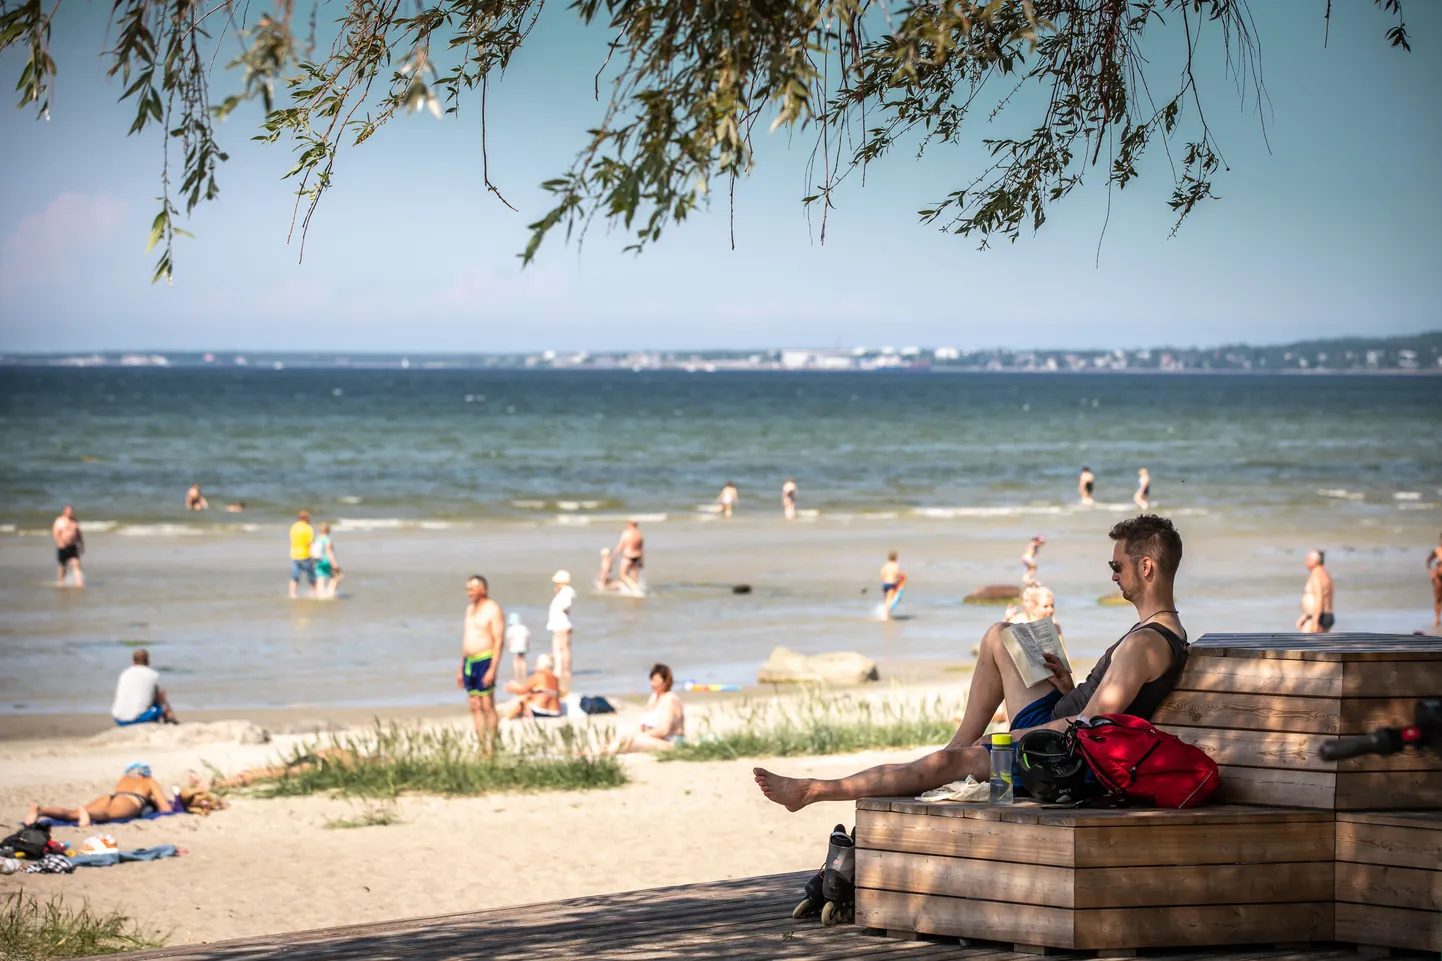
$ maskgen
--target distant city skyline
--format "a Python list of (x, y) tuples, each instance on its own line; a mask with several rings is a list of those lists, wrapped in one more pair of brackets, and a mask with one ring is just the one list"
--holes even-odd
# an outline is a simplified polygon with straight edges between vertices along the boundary
[[(61, 6), (53, 35), (60, 73), (50, 120), (37, 122), (32, 112), (0, 107), (0, 352), (141, 350), (506, 352), (746, 350), (760, 344), (822, 348), (859, 344), (1074, 350), (1286, 342), (1314, 336), (1407, 334), (1438, 328), (1442, 301), (1442, 199), (1432, 168), (1441, 149), (1442, 5), (1409, 7), (1410, 55), (1386, 46), (1387, 17), (1362, 1), (1333, 7), (1329, 45), (1322, 47), (1322, 20), (1278, 3), (1255, 6), (1268, 92), (1265, 138), (1254, 107), (1238, 110), (1215, 42), (1201, 49), (1202, 83), (1230, 171), (1217, 176), (1217, 192), (1171, 240), (1167, 158), (1155, 147), (1133, 186), (1110, 197), (1090, 184), (1054, 210), (1042, 233), (986, 251), (917, 223), (916, 212), (964, 183), (983, 155), (979, 141), (998, 132), (977, 117), (965, 146), (914, 162), (902, 151), (844, 186), (822, 247), (801, 207), (805, 147), (761, 136), (756, 175), (737, 184), (734, 252), (725, 193), (638, 258), (619, 252), (625, 240), (594, 230), (583, 251), (549, 238), (536, 266), (519, 269), (527, 226), (549, 206), (538, 182), (562, 172), (603, 108), (592, 99), (592, 75), (605, 54), (605, 32), (583, 30), (570, 9), (550, 8), (503, 82), (492, 84), (488, 111), (490, 173), (521, 212), (513, 214), (486, 193), (480, 179), (477, 103), (463, 103), (460, 118), (402, 117), (360, 150), (342, 152), (334, 189), (321, 206), (302, 264), (285, 240), (294, 195), (280, 176), (292, 161), (287, 147), (252, 144), (259, 108), (248, 106), (218, 131), (233, 160), (220, 168), (221, 197), (186, 225), (198, 238), (178, 241), (176, 286), (152, 286), (144, 244), (159, 177), (159, 141), (124, 136), (130, 120), (96, 58), (106, 35), (107, 5)], [(15, 77), (22, 60), (15, 50), (0, 59), (0, 76)]]

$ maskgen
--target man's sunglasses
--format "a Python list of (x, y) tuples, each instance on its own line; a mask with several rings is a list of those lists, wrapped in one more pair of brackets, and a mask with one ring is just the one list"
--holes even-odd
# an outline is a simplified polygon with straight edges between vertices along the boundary
[[(1113, 573), (1120, 573), (1122, 570), (1122, 566), (1119, 562), (1113, 561), (1107, 561), (1108, 566)], [(1129, 558), (1133, 560), (1137, 560), (1146, 555), (1129, 555)]]

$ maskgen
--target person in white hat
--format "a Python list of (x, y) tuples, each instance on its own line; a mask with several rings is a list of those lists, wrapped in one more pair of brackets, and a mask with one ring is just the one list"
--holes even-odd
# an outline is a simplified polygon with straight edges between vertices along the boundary
[(555, 591), (549, 610), (547, 628), (552, 634), (552, 655), (563, 695), (570, 692), (571, 670), (571, 642), (573, 626), (569, 616), (576, 592), (571, 586), (570, 573), (564, 570), (557, 570), (552, 579)]

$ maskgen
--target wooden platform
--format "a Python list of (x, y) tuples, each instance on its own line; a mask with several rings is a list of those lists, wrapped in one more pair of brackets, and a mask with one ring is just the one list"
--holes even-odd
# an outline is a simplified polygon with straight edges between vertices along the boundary
[(1377, 727), (1411, 724), (1416, 698), (1442, 695), (1442, 641), (1408, 635), (1337, 634), (1205, 635), (1192, 644), (1188, 664), (1177, 686), (1151, 719), (1160, 727), (1205, 750), (1222, 770), (1221, 802), (1340, 810), (1442, 809), (1442, 758), (1410, 751), (1391, 756), (1324, 761), (1319, 746), (1336, 736), (1364, 733)]
[(1011, 805), (929, 804), (907, 799), (870, 799), (857, 802), (857, 923), (866, 927), (1065, 949), (1094, 950), (1249, 943), (1332, 941), (1334, 819), (1331, 812), (1231, 806), (1188, 810), (1084, 810), (1051, 808), (1029, 801)]
[(1442, 812), (1418, 813), (1338, 813), (1336, 827), (1336, 939), (1343, 942), (1427, 951), (1435, 955), (1442, 951)]
[[(701, 961), (708, 959), (765, 959), (894, 961), (1034, 961), (1034, 957), (996, 945), (961, 946), (956, 942), (909, 941), (876, 936), (851, 925), (823, 929), (817, 921), (793, 921), (789, 916), (809, 872), (631, 892), (439, 917), (319, 930), (110, 956), (121, 960), (166, 959), (173, 961), (244, 961), (279, 958), (301, 961), (451, 961), (458, 958), (485, 961)], [(1317, 950), (1248, 950), (1233, 953), (1145, 952), (1140, 956), (1179, 961), (1355, 961), (1359, 956), (1349, 949), (1330, 947)]]

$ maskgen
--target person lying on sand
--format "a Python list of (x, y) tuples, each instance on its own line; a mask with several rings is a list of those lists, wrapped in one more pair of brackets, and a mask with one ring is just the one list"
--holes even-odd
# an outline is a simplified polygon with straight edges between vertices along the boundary
[(190, 777), (192, 786), (205, 791), (248, 787), (260, 783), (279, 780), (293, 773), (307, 770), (325, 763), (340, 764), (354, 763), (356, 757), (352, 751), (342, 748), (324, 748), (305, 753), (281, 764), (248, 769), (231, 776), (208, 782), (192, 773)]
[(147, 816), (153, 813), (169, 813), (172, 808), (159, 783), (155, 781), (147, 764), (136, 762), (127, 767), (116, 785), (114, 793), (97, 798), (82, 807), (73, 808), (32, 804), (23, 822), (31, 825), (42, 817), (64, 821), (76, 821), (80, 827), (113, 821)]
[(652, 692), (647, 704), (647, 709), (635, 731), (618, 734), (608, 749), (607, 754), (652, 752), (672, 749), (684, 734), (684, 711), (678, 695), (672, 691), (674, 680), (672, 670), (666, 665), (658, 663), (652, 667), (649, 678)]
[(1135, 606), (1139, 621), (1107, 651), (1080, 685), (1053, 655), (1045, 656), (1053, 676), (1027, 687), (1002, 640), (1002, 622), (987, 629), (972, 677), (964, 718), (949, 745), (912, 762), (877, 766), (837, 780), (780, 776), (760, 767), (753, 769), (754, 779), (764, 796), (793, 812), (817, 801), (849, 801), (867, 797), (912, 796), (970, 776), (985, 782), (990, 774), (989, 742), (985, 733), (996, 709), (1004, 703), (1012, 718), (1013, 738), (1035, 727), (1063, 731), (1079, 715), (1125, 713), (1147, 719), (1173, 688), (1187, 661), (1187, 639), (1174, 602), (1173, 583), (1182, 555), (1182, 539), (1169, 520), (1155, 515), (1143, 515), (1117, 523), (1109, 533), (1114, 545), (1109, 565), (1123, 596)]

